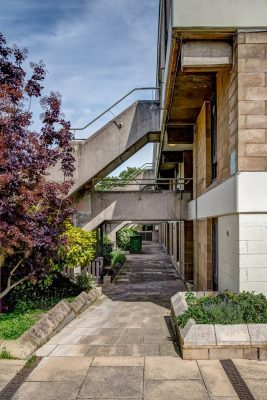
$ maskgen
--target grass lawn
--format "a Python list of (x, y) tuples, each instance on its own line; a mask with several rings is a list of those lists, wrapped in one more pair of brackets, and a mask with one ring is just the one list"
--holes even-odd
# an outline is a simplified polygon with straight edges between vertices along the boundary
[(9, 314), (0, 314), (0, 338), (2, 339), (9, 340), (16, 339), (37, 322), (39, 318), (45, 313), (41, 310), (31, 310), (27, 312), (21, 313), (14, 312)]
[[(46, 312), (63, 299), (56, 298), (58, 299), (51, 299), (46, 303), (42, 304), (42, 307), (33, 307), (31, 304), (27, 310), (27, 302), (25, 308), (26, 309), (18, 309), (10, 313), (6, 313), (0, 314), (0, 339), (9, 340), (17, 339), (21, 335), (35, 324), (42, 316)], [(72, 297), (65, 298), (66, 302), (72, 303), (76, 298), (76, 296)]]

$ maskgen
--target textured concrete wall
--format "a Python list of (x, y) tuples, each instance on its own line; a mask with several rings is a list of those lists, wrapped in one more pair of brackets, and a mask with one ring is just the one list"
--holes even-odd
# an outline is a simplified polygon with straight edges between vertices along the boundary
[(266, 0), (222, 0), (173, 0), (173, 26), (182, 28), (195, 27), (201, 27), (205, 28), (210, 27), (267, 27), (267, 13)]
[(142, 192), (131, 191), (127, 192), (94, 192), (91, 197), (92, 209), (91, 220), (84, 227), (85, 229), (90, 230), (94, 229), (102, 223), (106, 221), (157, 221), (172, 220), (187, 219), (187, 203), (190, 197), (190, 194), (184, 194), (184, 198), (180, 201), (179, 194), (173, 191), (153, 192)]
[(240, 290), (239, 283), (239, 215), (229, 215), (229, 216), (218, 217), (218, 250), (219, 272), (219, 291), (227, 290), (238, 291)]

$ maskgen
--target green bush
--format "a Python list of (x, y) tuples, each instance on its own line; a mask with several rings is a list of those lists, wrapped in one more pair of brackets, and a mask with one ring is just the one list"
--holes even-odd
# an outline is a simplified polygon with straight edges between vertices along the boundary
[(74, 268), (78, 266), (83, 267), (87, 266), (94, 258), (96, 253), (96, 236), (95, 232), (91, 231), (86, 231), (82, 228), (76, 227), (69, 223), (66, 223), (66, 230), (63, 235), (67, 242), (66, 244), (60, 247), (59, 251), (58, 262), (52, 262), (52, 270), (62, 270), (63, 267), (70, 268)]
[(262, 294), (256, 294), (253, 292), (234, 293), (226, 291), (226, 292), (209, 296), (205, 296), (198, 298), (191, 292), (186, 293), (186, 300), (189, 308), (182, 314), (177, 317), (177, 323), (183, 328), (191, 317), (199, 324), (231, 324), (254, 323), (267, 323), (267, 298)]
[(123, 251), (122, 251), (118, 249), (117, 249), (112, 252), (112, 258), (111, 265), (114, 266), (118, 263), (121, 264), (125, 263), (126, 257)]
[(117, 246), (123, 250), (127, 250), (126, 251), (130, 249), (130, 237), (135, 235), (138, 234), (138, 231), (132, 228), (122, 228), (117, 234)]
[(112, 260), (112, 256), (113, 246), (111, 241), (107, 235), (104, 235), (103, 246), (102, 250), (102, 254), (104, 261), (104, 265), (110, 265)]
[(87, 274), (82, 273), (75, 275), (74, 280), (75, 284), (82, 290), (88, 291), (92, 289), (94, 285), (94, 280), (92, 275), (91, 274)]

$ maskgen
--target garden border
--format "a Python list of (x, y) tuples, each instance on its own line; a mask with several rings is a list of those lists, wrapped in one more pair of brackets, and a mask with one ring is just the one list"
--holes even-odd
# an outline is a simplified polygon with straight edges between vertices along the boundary
[(79, 294), (73, 303), (69, 303), (65, 300), (62, 300), (55, 306), (41, 317), (30, 329), (25, 332), (18, 338), (14, 340), (0, 340), (0, 351), (6, 351), (10, 353), (12, 357), (20, 359), (26, 359), (35, 351), (49, 340), (52, 336), (60, 331), (65, 326), (74, 319), (98, 298), (102, 295), (102, 289), (96, 286), (87, 293), (83, 292)]
[[(211, 359), (215, 360), (234, 359), (267, 360), (267, 324), (234, 324), (230, 325), (212, 324), (197, 324), (194, 319), (189, 319), (184, 328), (179, 327), (176, 321), (176, 317), (186, 311), (188, 307), (185, 296), (187, 292), (177, 292), (171, 299), (171, 303), (172, 325), (179, 342), (183, 359), (194, 360), (204, 360)], [(192, 292), (198, 297), (213, 295), (220, 292)]]

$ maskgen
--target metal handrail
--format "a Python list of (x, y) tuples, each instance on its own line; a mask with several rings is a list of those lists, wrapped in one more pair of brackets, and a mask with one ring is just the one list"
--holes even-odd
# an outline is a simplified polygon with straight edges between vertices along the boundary
[(70, 130), (74, 131), (79, 130), (83, 130), (85, 129), (96, 121), (113, 108), (123, 100), (129, 96), (131, 94), (136, 91), (147, 90), (159, 90), (159, 87), (139, 87), (132, 89), (132, 90), (122, 97), (108, 108), (103, 112), (96, 117), (83, 127), (81, 128), (70, 128)]
[[(128, 186), (139, 184), (140, 186), (155, 185), (166, 185), (168, 186), (175, 183), (177, 186), (182, 185), (186, 185), (193, 181), (193, 178), (142, 178), (129, 180), (134, 183), (129, 183), (129, 181), (127, 183)], [(125, 181), (121, 178), (115, 179), (112, 183), (113, 186), (116, 187), (116, 184), (124, 183)], [(94, 178), (93, 180), (93, 184), (99, 183), (101, 180), (101, 178)]]

